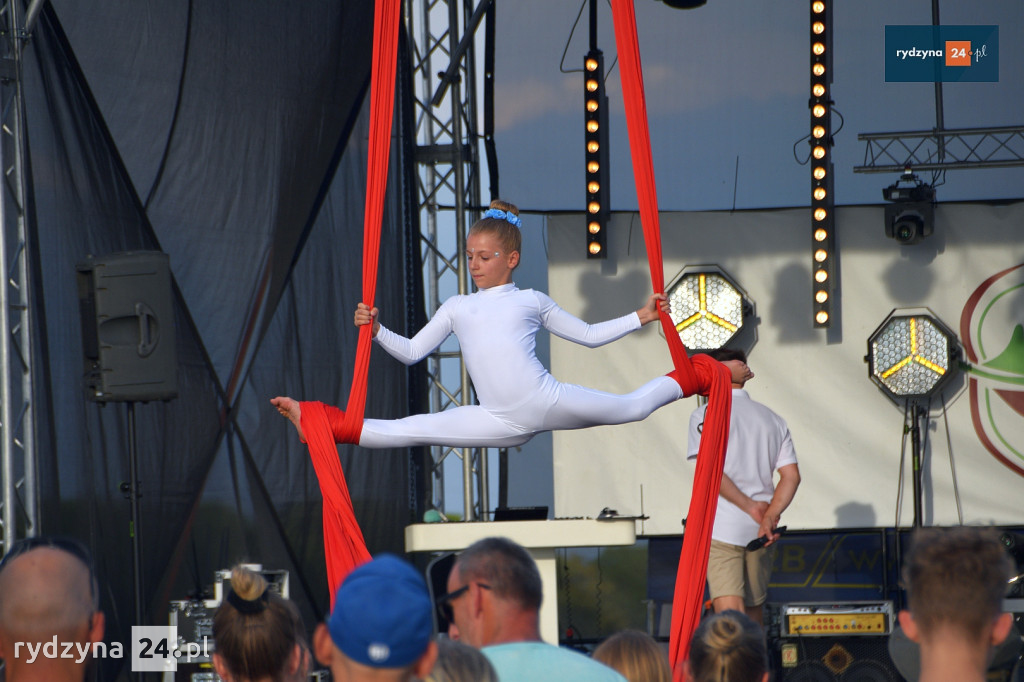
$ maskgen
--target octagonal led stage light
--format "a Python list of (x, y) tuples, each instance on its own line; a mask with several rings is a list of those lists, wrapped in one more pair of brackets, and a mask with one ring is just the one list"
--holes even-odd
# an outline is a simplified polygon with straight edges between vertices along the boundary
[(691, 271), (685, 270), (666, 290), (670, 305), (670, 317), (684, 345), (691, 351), (707, 351), (724, 347), (739, 334), (752, 307), (745, 293), (734, 280), (719, 268), (712, 266), (699, 266)]
[(865, 359), (868, 363), (870, 379), (887, 395), (898, 403), (926, 399), (938, 394), (957, 372), (961, 355), (961, 347), (955, 334), (926, 308), (915, 312), (894, 310), (868, 338), (868, 354)]

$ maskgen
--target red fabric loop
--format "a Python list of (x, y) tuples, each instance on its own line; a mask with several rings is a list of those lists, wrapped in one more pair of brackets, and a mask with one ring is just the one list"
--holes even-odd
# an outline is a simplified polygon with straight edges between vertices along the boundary
[(353, 569), (371, 558), (360, 528), (356, 520), (351, 499), (337, 450), (334, 430), (344, 418), (344, 413), (337, 408), (318, 402), (301, 402), (301, 427), (309, 448), (311, 458), (323, 498), (323, 525), (325, 554), (331, 606), (333, 610), (335, 593), (342, 581)]
[(676, 679), (683, 679), (681, 663), (687, 659), (692, 635), (699, 621), (705, 588), (709, 549), (724, 467), (724, 454), (727, 447), (732, 393), (730, 372), (726, 366), (706, 355), (700, 354), (691, 358), (698, 384), (698, 393), (709, 397), (695, 470), (693, 488), (687, 516), (674, 593), (669, 653)]

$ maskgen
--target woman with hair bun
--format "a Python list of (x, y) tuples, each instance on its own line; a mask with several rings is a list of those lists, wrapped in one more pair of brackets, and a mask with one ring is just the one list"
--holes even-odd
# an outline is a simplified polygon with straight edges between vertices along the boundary
[(303, 624), (296, 605), (268, 588), (268, 583), (261, 575), (240, 565), (232, 569), (230, 587), (224, 600), (215, 612), (213, 626), (215, 649), (212, 657), (215, 670), (224, 682), (297, 682), (307, 679), (311, 661)]
[[(665, 294), (652, 294), (643, 307), (625, 316), (590, 325), (560, 308), (548, 295), (531, 289), (519, 290), (511, 278), (520, 261), (521, 238), (518, 207), (496, 199), (469, 231), (466, 242), (468, 269), (478, 290), (474, 293), (448, 298), (422, 330), (410, 340), (386, 328), (378, 320), (378, 310), (360, 302), (354, 316), (356, 326), (372, 325), (372, 337), (391, 355), (407, 365), (420, 361), (455, 333), (479, 402), (429, 414), (421, 414), (394, 420), (364, 419), (357, 444), (368, 449), (436, 445), (459, 447), (516, 447), (530, 440), (536, 433), (640, 421), (661, 407), (683, 397), (683, 390), (672, 375), (657, 377), (629, 394), (618, 395), (557, 381), (535, 356), (535, 336), (542, 327), (559, 337), (589, 347), (604, 346), (659, 318), (659, 309), (668, 312), (669, 305)], [(280, 395), (271, 401), (281, 414), (291, 420), (303, 440), (301, 402)], [(325, 406), (332, 424), (344, 421), (344, 412), (335, 407)], [(346, 438), (334, 427), (334, 439)]]
[(767, 655), (764, 632), (756, 623), (743, 613), (733, 610), (727, 610), (703, 619), (695, 631), (691, 643), (689, 660), (685, 662), (687, 678), (693, 682), (767, 682), (769, 678)]

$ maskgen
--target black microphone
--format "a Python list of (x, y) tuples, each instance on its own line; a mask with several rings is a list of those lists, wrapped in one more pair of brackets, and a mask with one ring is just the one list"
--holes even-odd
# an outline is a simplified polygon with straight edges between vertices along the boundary
[[(748, 551), (755, 551), (760, 549), (766, 545), (769, 539), (768, 535), (759, 537), (747, 544), (746, 549)], [(783, 534), (786, 530), (787, 526), (782, 526), (774, 529), (773, 533)]]

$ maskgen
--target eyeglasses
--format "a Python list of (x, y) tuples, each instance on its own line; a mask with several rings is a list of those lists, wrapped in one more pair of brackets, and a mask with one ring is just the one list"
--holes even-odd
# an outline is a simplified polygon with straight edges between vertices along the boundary
[(482, 589), (490, 590), (492, 586), (479, 582), (468, 583), (459, 588), (440, 597), (436, 601), (436, 606), (440, 615), (449, 623), (454, 622), (453, 613), (451, 603), (469, 590), (471, 584), (475, 584)]
[(24, 538), (14, 543), (0, 561), (0, 573), (16, 558), (33, 550), (41, 548), (50, 548), (59, 550), (70, 554), (81, 561), (89, 570), (90, 593), (93, 603), (97, 605), (98, 595), (98, 584), (91, 556), (86, 547), (77, 541), (69, 538), (46, 536), (33, 536), (35, 537)]

